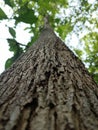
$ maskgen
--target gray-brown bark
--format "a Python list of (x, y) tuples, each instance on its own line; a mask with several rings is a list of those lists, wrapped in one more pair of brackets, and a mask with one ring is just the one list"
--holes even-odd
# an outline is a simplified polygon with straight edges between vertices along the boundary
[(0, 77), (0, 130), (98, 130), (98, 87), (92, 78), (87, 71), (82, 63), (65, 45), (54, 33), (52, 30), (47, 28), (42, 32), (37, 42), (13, 64), (10, 69), (6, 70)]

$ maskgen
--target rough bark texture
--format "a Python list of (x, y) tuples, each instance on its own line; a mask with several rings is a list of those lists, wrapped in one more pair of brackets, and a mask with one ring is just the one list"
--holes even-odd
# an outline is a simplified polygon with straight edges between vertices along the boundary
[(98, 130), (98, 87), (94, 81), (85, 68), (83, 64), (65, 45), (54, 33), (52, 30), (47, 28), (42, 32), (37, 42), (33, 46), (29, 48), (27, 52), (22, 55), (11, 67), (11, 68), (2, 73), (0, 77), (0, 130)]

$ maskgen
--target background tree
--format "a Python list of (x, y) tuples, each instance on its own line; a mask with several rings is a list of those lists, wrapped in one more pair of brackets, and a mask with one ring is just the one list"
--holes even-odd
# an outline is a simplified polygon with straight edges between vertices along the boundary
[[(98, 23), (97, 16), (98, 11), (97, 6), (98, 8), (98, 4), (97, 0), (92, 0), (94, 1), (88, 0), (57, 0), (59, 1), (53, 0), (48, 0), (44, 2), (43, 0), (37, 1), (39, 0), (32, 0), (34, 1), (26, 0), (5, 0), (5, 4), (9, 6), (13, 11), (12, 17), (8, 18), (7, 15), (2, 11), (4, 10), (0, 9), (0, 19), (2, 20), (7, 19), (9, 23), (10, 21), (14, 20), (14, 24), (15, 23), (13, 27), (8, 27), (9, 31), (13, 38), (9, 39), (7, 39), (10, 47), (10, 51), (14, 52), (12, 57), (8, 59), (5, 65), (5, 68), (7, 68), (19, 57), (21, 53), (26, 51), (28, 47), (34, 43), (38, 36), (39, 32), (41, 29), (43, 25), (43, 21), (42, 19), (47, 12), (50, 16), (50, 23), (52, 27), (59, 35), (59, 36), (69, 44), (70, 39), (72, 38), (72, 34), (74, 33), (78, 37), (79, 41), (79, 46), (78, 48), (82, 46), (83, 50), (75, 48), (73, 48), (73, 49), (78, 56), (87, 64), (88, 69), (92, 74), (94, 77), (96, 82), (98, 81), (97, 66), (98, 66), (97, 61), (97, 47), (94, 46), (97, 46), (97, 31)], [(16, 28), (19, 23), (25, 23), (27, 24), (27, 28), (26, 28), (32, 35), (31, 39), (27, 45), (25, 46), (21, 43), (18, 42), (16, 36)], [(84, 56), (84, 51), (85, 53), (85, 59)], [(91, 53), (91, 49), (92, 51), (92, 56)]]

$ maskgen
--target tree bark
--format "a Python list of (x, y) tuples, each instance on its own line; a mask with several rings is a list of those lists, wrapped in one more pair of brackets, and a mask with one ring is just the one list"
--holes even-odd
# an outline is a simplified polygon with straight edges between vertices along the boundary
[(86, 69), (84, 65), (74, 54), (55, 34), (52, 29), (46, 27), (41, 33), (39, 38), (33, 46), (28, 49), (28, 51), (21, 55), (19, 59), (11, 66), (11, 68), (2, 73), (0, 77), (0, 130), (98, 130), (98, 87)]

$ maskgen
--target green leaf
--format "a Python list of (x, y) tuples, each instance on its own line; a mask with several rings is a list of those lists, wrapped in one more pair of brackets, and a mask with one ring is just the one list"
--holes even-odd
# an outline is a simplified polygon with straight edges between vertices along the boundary
[(7, 16), (1, 8), (0, 9), (0, 20), (5, 19), (7, 19)]
[(9, 44), (9, 48), (10, 46), (9, 50), (14, 52), (14, 55), (19, 54), (20, 55), (23, 51), (24, 50), (20, 47), (18, 42), (14, 39), (7, 39), (7, 40)]
[(14, 63), (19, 56), (23, 53), (23, 51), (22, 47), (20, 47), (19, 43), (14, 39), (7, 39), (7, 40), (9, 44), (9, 48), (10, 46), (9, 50), (13, 52), (14, 52), (14, 53), (13, 57), (9, 58), (6, 62), (5, 65), (5, 69), (9, 68), (12, 64), (13, 63)]
[(35, 16), (34, 11), (35, 10), (28, 9), (28, 8), (24, 6), (23, 8), (22, 6), (22, 8), (18, 10), (18, 15), (20, 16), (16, 17), (17, 16), (13, 17), (16, 19), (17, 23), (19, 22), (23, 22), (31, 24), (36, 23), (38, 18)]
[(5, 2), (5, 4), (9, 5), (11, 7), (15, 6), (14, 3), (14, 1), (10, 0), (4, 0)]
[(10, 58), (6, 61), (5, 65), (5, 69), (9, 68), (12, 64), (13, 63), (13, 59), (11, 58)]
[(14, 29), (10, 27), (9, 26), (9, 31), (11, 35), (15, 38), (16, 38), (16, 33)]
[(13, 39), (7, 39), (7, 40), (9, 44), (9, 48), (10, 46), (9, 50), (14, 52), (16, 49), (16, 41)]
[(9, 68), (16, 60), (20, 55), (21, 54), (16, 53), (18, 54), (16, 54), (12, 57), (7, 60), (5, 64), (5, 69)]

